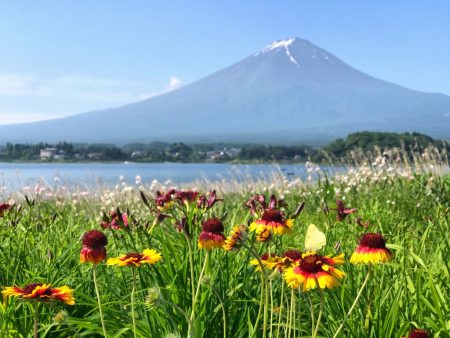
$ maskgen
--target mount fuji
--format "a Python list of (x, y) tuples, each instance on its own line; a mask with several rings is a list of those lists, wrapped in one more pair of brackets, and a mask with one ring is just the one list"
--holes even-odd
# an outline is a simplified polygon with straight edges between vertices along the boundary
[(226, 142), (250, 141), (257, 142), (317, 143), (344, 136), (351, 132), (364, 130), (401, 132), (418, 131), (437, 137), (450, 138), (450, 97), (442, 94), (425, 93), (405, 88), (373, 77), (353, 68), (330, 53), (306, 40), (292, 38), (274, 42), (252, 55), (228, 67), (190, 84), (168, 93), (136, 103), (117, 108), (85, 113), (64, 118), (24, 124), (0, 126), (0, 142), (55, 142), (63, 140), (71, 142), (108, 142), (117, 143), (159, 141)]

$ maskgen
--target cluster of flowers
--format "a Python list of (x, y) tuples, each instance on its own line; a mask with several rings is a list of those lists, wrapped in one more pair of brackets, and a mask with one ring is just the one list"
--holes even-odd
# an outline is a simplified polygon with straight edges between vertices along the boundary
[[(75, 305), (75, 299), (73, 295), (73, 290), (67, 286), (53, 287), (48, 283), (32, 283), (22, 287), (16, 286), (5, 287), (5, 288), (1, 293), (6, 297), (12, 296), (17, 297), (24, 301), (38, 301), (46, 303), (54, 301), (59, 301), (69, 305)], [(15, 204), (3, 203), (0, 206), (0, 217), (6, 216), (6, 212), (11, 211)]]
[[(1, 293), (6, 297), (13, 296), (25, 301), (35, 301), (46, 303), (53, 301), (59, 301), (69, 305), (75, 305), (74, 290), (65, 285), (60, 287), (53, 287), (47, 283), (32, 283), (23, 287), (15, 286), (6, 287)], [(211, 192), (208, 197), (201, 195), (193, 191), (181, 191), (171, 190), (164, 195), (158, 192), (155, 201), (156, 210), (158, 215), (156, 220), (160, 221), (166, 217), (172, 217), (168, 214), (176, 201), (181, 205), (189, 206), (191, 202), (195, 201), (196, 207), (205, 210), (211, 208), (218, 200), (215, 191)], [(94, 283), (96, 283), (95, 276), (95, 267), (107, 258), (106, 248), (108, 241), (106, 236), (102, 231), (92, 230), (85, 233), (82, 238), (82, 247), (80, 253), (80, 263), (92, 263), (94, 267)], [(114, 258), (108, 258), (106, 265), (116, 265), (122, 267), (129, 266), (135, 268), (145, 264), (154, 264), (162, 259), (162, 255), (153, 249), (145, 249), (141, 252), (130, 252)], [(220, 220), (213, 218), (204, 222), (203, 226), (204, 230), (201, 235), (198, 244), (200, 248), (220, 247), (225, 239), (223, 235), (224, 227)], [(104, 214), (100, 223), (101, 228), (117, 230), (129, 228), (130, 222), (127, 213), (122, 213), (118, 210), (111, 211), (108, 215)], [(0, 204), (0, 218), (13, 208), (12, 204)], [(187, 227), (183, 227), (183, 231), (188, 231)], [(99, 308), (101, 307), (99, 298)]]
[[(82, 241), (83, 246), (80, 253), (80, 262), (98, 264), (106, 259), (106, 252), (107, 238), (103, 232), (96, 230), (87, 231), (83, 236)], [(107, 265), (112, 265), (138, 267), (144, 264), (153, 264), (159, 261), (162, 257), (160, 253), (153, 249), (146, 249), (141, 253), (135, 252), (127, 253), (115, 258), (109, 258), (107, 261)]]
[[(334, 257), (321, 255), (314, 251), (303, 252), (296, 250), (290, 250), (280, 255), (264, 253), (259, 259), (266, 268), (283, 273), (286, 281), (289, 286), (296, 289), (300, 287), (305, 291), (318, 287), (322, 289), (329, 288), (339, 285), (338, 280), (344, 277), (345, 273), (334, 266), (344, 264), (344, 254)], [(273, 234), (282, 235), (291, 232), (294, 221), (305, 205), (301, 204), (291, 218), (286, 218), (284, 213), (277, 208), (285, 204), (283, 200), (278, 200), (272, 195), (268, 204), (266, 204), (264, 195), (255, 195), (245, 204), (256, 218), (247, 229), (251, 232), (256, 232), (256, 241), (267, 241)], [(383, 236), (377, 233), (366, 233), (362, 237), (358, 246), (349, 261), (354, 264), (372, 264), (386, 262), (392, 260), (392, 253), (386, 246)], [(248, 236), (246, 225), (241, 225), (233, 228), (223, 247), (227, 251), (236, 251), (240, 249)], [(348, 215), (356, 211), (356, 209), (346, 209), (342, 201), (338, 200), (336, 209), (338, 221), (342, 221)], [(255, 259), (251, 261), (252, 265), (259, 266), (259, 261)]]
[[(256, 242), (265, 242), (271, 239), (273, 235), (282, 235), (290, 233), (294, 224), (294, 219), (303, 211), (304, 203), (300, 204), (295, 212), (289, 217), (280, 208), (285, 206), (284, 200), (277, 200), (273, 194), (267, 204), (265, 195), (254, 195), (247, 201), (246, 205), (254, 217), (254, 221), (248, 226), (244, 224), (233, 227), (228, 237), (223, 236), (224, 226), (221, 220), (215, 217), (203, 221), (201, 225), (201, 232), (198, 238), (198, 248), (203, 249), (222, 248), (229, 252), (237, 251), (246, 246), (246, 242), (249, 238), (250, 233), (254, 232)], [(322, 289), (335, 287), (340, 285), (339, 280), (345, 277), (345, 273), (336, 267), (345, 263), (343, 253), (334, 257), (321, 255), (316, 251), (303, 252), (298, 250), (289, 250), (280, 255), (267, 253), (250, 261), (259, 271), (263, 268), (283, 274), (285, 281), (290, 288), (306, 291), (318, 288)], [(386, 246), (386, 241), (381, 233), (365, 233), (361, 237), (358, 245), (350, 257), (350, 264), (372, 264), (385, 263), (392, 260), (393, 254)], [(342, 200), (337, 200), (335, 209), (337, 222), (341, 222), (349, 215), (356, 212), (356, 208), (346, 208)], [(167, 194), (159, 193), (156, 200), (160, 212), (172, 204), (171, 195), (181, 196), (180, 192), (171, 191)], [(408, 337), (428, 337), (427, 331), (415, 328)], [(367, 228), (369, 222), (364, 222), (358, 217), (355, 222), (362, 227)], [(189, 198), (190, 202), (194, 202), (195, 198)], [(184, 196), (193, 196), (191, 193)]]
[[(24, 301), (34, 301), (46, 303), (53, 301), (59, 301), (69, 305), (75, 305), (74, 290), (66, 286), (53, 288), (51, 284), (33, 283), (22, 287), (15, 286), (7, 287), (1, 292), (5, 297), (12, 296), (17, 297)], [(95, 275), (95, 266), (106, 259), (106, 246), (108, 242), (107, 238), (103, 232), (96, 230), (92, 230), (85, 233), (82, 238), (82, 248), (80, 252), (80, 263), (90, 263), (94, 264), (94, 282), (97, 291)], [(107, 259), (107, 265), (116, 265), (121, 267), (128, 266), (135, 268), (145, 264), (154, 264), (162, 259), (162, 255), (155, 250), (151, 249), (145, 249), (142, 253), (134, 252), (129, 253), (113, 258)], [(108, 227), (115, 229), (119, 228), (118, 222), (119, 218), (118, 214), (111, 213), (112, 218)], [(127, 224), (126, 214), (121, 214), (120, 219), (123, 225)], [(102, 314), (100, 314), (105, 336), (106, 332), (103, 321)], [(35, 337), (37, 334), (37, 319), (35, 319)], [(101, 308), (100, 299), (98, 299), (100, 312)]]
[[(143, 192), (140, 197), (148, 207), (156, 216), (153, 227), (166, 219), (172, 220), (177, 230), (185, 235), (188, 241), (195, 237), (197, 248), (203, 250), (222, 249), (228, 252), (235, 252), (245, 247), (255, 255), (254, 242), (265, 243), (274, 237), (291, 233), (296, 218), (301, 214), (305, 204), (301, 202), (293, 213), (287, 213), (285, 201), (272, 195), (267, 199), (265, 195), (258, 194), (251, 197), (245, 204), (253, 217), (253, 221), (233, 227), (228, 237), (224, 235), (225, 229), (223, 219), (215, 216), (203, 219), (209, 210), (220, 200), (215, 191), (211, 191), (208, 196), (202, 195), (195, 191), (179, 191), (172, 189), (165, 193), (157, 192), (155, 198), (150, 202)], [(286, 284), (293, 289), (301, 289), (305, 292), (319, 288), (324, 289), (336, 287), (345, 276), (345, 272), (338, 267), (345, 262), (343, 253), (336, 256), (322, 255), (319, 251), (326, 244), (319, 244), (315, 247), (305, 246), (304, 250), (289, 250), (281, 254), (267, 253), (261, 256), (257, 255), (249, 263), (262, 272), (266, 269), (282, 275)], [(386, 247), (386, 242), (382, 234), (370, 232), (362, 235), (358, 244), (350, 258), (350, 264), (376, 264), (390, 262), (393, 258), (393, 253)], [(55, 300), (71, 305), (75, 304), (73, 290), (66, 286), (52, 288), (50, 284), (34, 283), (21, 288), (16, 286), (6, 287), (2, 293), (6, 296), (16, 296), (24, 300), (36, 300), (44, 302)], [(80, 252), (80, 262), (93, 264), (93, 274), (95, 283), (95, 267), (106, 259), (107, 236), (102, 232), (95, 229), (85, 233), (82, 238), (82, 248)], [(135, 268), (145, 264), (156, 264), (163, 256), (154, 249), (146, 249), (141, 252), (131, 252), (107, 260), (107, 265), (127, 266)], [(103, 229), (131, 229), (128, 213), (121, 213), (118, 209), (104, 215), (100, 224)], [(337, 200), (335, 209), (323, 209), (327, 212), (335, 210), (337, 222), (342, 222), (351, 214), (356, 212), (356, 208), (346, 208), (342, 200)], [(412, 338), (429, 337), (426, 330), (416, 329), (408, 335)], [(96, 286), (100, 312), (100, 317), (105, 335), (106, 331), (103, 322), (99, 294)], [(365, 228), (369, 224), (357, 218), (355, 222)], [(9, 208), (2, 205), (0, 209), (0, 217)], [(198, 288), (196, 292), (192, 292), (192, 298), (197, 300)], [(191, 321), (194, 315), (195, 300), (194, 300)], [(135, 285), (133, 283), (132, 304)], [(136, 274), (133, 269), (133, 280)], [(193, 226), (200, 223), (200, 227)]]
[[(339, 285), (338, 280), (345, 276), (344, 272), (335, 267), (344, 264), (344, 253), (334, 257), (328, 256), (323, 256), (314, 251), (303, 253), (297, 250), (289, 250), (281, 255), (271, 254), (265, 254), (260, 257), (260, 260), (267, 269), (283, 273), (285, 280), (289, 287), (296, 289), (302, 287), (303, 291), (307, 291), (318, 287), (322, 289), (327, 288), (331, 288)], [(386, 246), (385, 240), (381, 234), (377, 233), (366, 233), (361, 238), (359, 244), (351, 256), (350, 261), (353, 264), (369, 264), (384, 263), (390, 261), (393, 256), (391, 252)], [(227, 240), (228, 245), (224, 248), (229, 251), (238, 249), (237, 232), (233, 230), (231, 235)], [(250, 264), (257, 266), (260, 265), (255, 258)]]

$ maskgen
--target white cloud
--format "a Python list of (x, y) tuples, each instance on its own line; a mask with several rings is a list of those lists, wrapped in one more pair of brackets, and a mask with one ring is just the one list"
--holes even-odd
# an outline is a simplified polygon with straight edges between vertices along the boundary
[(51, 119), (62, 117), (65, 115), (44, 114), (33, 112), (0, 112), (0, 125), (10, 124), (23, 123), (32, 122)]
[(165, 89), (159, 92), (151, 91), (153, 92), (143, 93), (137, 96), (138, 101), (146, 100), (147, 99), (160, 95), (164, 94), (179, 88), (182, 84), (182, 83), (181, 79), (176, 76), (171, 76), (169, 80), (169, 82), (166, 86)]
[(169, 83), (166, 89), (166, 91), (171, 91), (176, 89), (180, 87), (182, 83), (181, 79), (175, 76), (172, 76), (169, 81)]
[(148, 86), (141, 83), (109, 78), (70, 75), (66, 76), (47, 78), (40, 76), (29, 74), (0, 73), (0, 98), (7, 98), (8, 106), (0, 105), (0, 125), (32, 122), (62, 117), (91, 110), (102, 109), (136, 102), (167, 93), (180, 87), (182, 82), (178, 76), (171, 76), (166, 84), (161, 89), (145, 91)]

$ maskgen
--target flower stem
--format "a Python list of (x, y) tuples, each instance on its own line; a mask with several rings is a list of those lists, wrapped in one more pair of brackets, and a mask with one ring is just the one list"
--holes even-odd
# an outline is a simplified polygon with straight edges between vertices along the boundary
[(268, 279), (267, 273), (262, 262), (253, 245), (250, 247), (244, 244), (243, 245), (246, 249), (250, 251), (257, 260), (261, 270), (261, 296), (260, 305), (257, 317), (255, 324), (256, 329), (260, 319), (261, 314), (261, 310), (264, 309), (263, 333), (263, 338), (266, 338), (267, 333), (267, 329), (268, 313), (267, 311), (269, 298), (268, 281), (267, 283)]
[(346, 321), (351, 314), (360, 298), (365, 287), (366, 286), (372, 271), (372, 265), (368, 265), (368, 271), (365, 279), (351, 307), (345, 316), (342, 323), (341, 324), (332, 338), (336, 338), (344, 326)]
[(186, 239), (188, 244), (188, 252), (190, 268), (191, 282), (192, 305), (192, 310), (195, 306), (194, 302), (195, 290), (194, 271), (193, 254), (192, 245), (189, 237), (185, 234)]
[(152, 225), (148, 231), (149, 234), (151, 234), (153, 230), (158, 223), (158, 218), (155, 218), (155, 219), (152, 224)]
[(290, 318), (290, 305), (289, 298), (287, 295), (286, 300), (287, 305), (286, 306), (287, 312), (285, 326), (284, 338), (288, 338), (289, 331), (290, 327), (289, 328)]
[(196, 337), (196, 333), (195, 328), (190, 320), (190, 319), (186, 312), (181, 308), (177, 305), (169, 301), (163, 300), (165, 299), (160, 299), (159, 301), (160, 303), (169, 305), (178, 310), (185, 318), (188, 324), (189, 330), (188, 338), (189, 337)]
[(195, 292), (195, 296), (193, 298), (193, 305), (190, 317), (190, 320), (193, 324), (195, 321), (195, 308), (200, 291), (200, 289), (202, 282), (202, 278), (207, 265), (208, 260), (209, 256), (209, 251), (206, 251), (206, 253), (203, 266), (200, 273), (197, 285), (197, 288)]
[(39, 309), (39, 304), (36, 300), (35, 304), (34, 315), (34, 338), (37, 338), (38, 336), (38, 327)]
[(211, 285), (210, 286), (210, 287), (213, 292), (219, 300), (219, 301), (221, 305), (223, 317), (223, 329), (224, 327), (223, 334), (223, 338), (227, 338), (226, 327), (227, 329), (226, 318), (226, 313), (224, 304), (222, 299), (220, 295), (216, 289)]
[(134, 304), (134, 300), (136, 285), (136, 268), (134, 267), (132, 267), (132, 273), (133, 279), (131, 297), (131, 310), (133, 330), (133, 334), (134, 338), (136, 338), (136, 320)]
[[(295, 318), (295, 306), (296, 304), (294, 294), (294, 289), (291, 289), (290, 309), (289, 313), (288, 326), (288, 338), (292, 337), (291, 336), (291, 334), (293, 322), (295, 323), (294, 316)], [(295, 333), (295, 330), (294, 331)]]
[(298, 333), (300, 336), (301, 328), (301, 323), (302, 315), (301, 308), (302, 292), (300, 286), (298, 289), (298, 320), (299, 326)]
[(265, 287), (265, 296), (264, 311), (263, 330), (263, 338), (266, 338), (267, 328), (268, 319), (269, 291), (268, 278), (266, 272), (264, 277)]
[(315, 320), (313, 304), (312, 303), (311, 298), (308, 293), (308, 298), (310, 306), (311, 323), (311, 329), (313, 333), (315, 325)]
[[(257, 316), (255, 323), (255, 328), (257, 328), (263, 311), (264, 293), (264, 283), (265, 281), (263, 272), (261, 270), (261, 276), (260, 274), (261, 282), (261, 291), (259, 308)], [(261, 263), (260, 265), (261, 269), (265, 269), (264, 268)], [(252, 336), (256, 335), (254, 331)]]
[(321, 296), (321, 300), (319, 314), (317, 320), (316, 326), (312, 336), (312, 338), (316, 338), (319, 329), (322, 316), (323, 312), (324, 302), (324, 290), (319, 287), (320, 292)]
[[(270, 320), (269, 333), (269, 337), (273, 337), (273, 297), (273, 291), (272, 278), (269, 278), (268, 282), (268, 286), (270, 290)], [(270, 246), (269, 245), (269, 250), (268, 252), (270, 257), (271, 253)], [(267, 284), (266, 285), (267, 287)]]
[(273, 290), (272, 279), (269, 280), (270, 296), (270, 307), (271, 311), (270, 312), (270, 325), (269, 329), (270, 329), (269, 333), (269, 337), (273, 337), (273, 324), (272, 326), (273, 320), (273, 309), (274, 305), (273, 300)]
[(281, 323), (282, 313), (283, 315), (284, 309), (283, 299), (284, 295), (284, 282), (282, 282), (281, 285), (281, 297), (280, 301), (279, 310), (278, 321), (276, 338), (279, 338)]
[(106, 329), (103, 317), (103, 315), (101, 303), (100, 296), (98, 288), (96, 274), (96, 270), (97, 264), (94, 264), (92, 269), (93, 275), (94, 286), (95, 288), (98, 304), (99, 311), (100, 315), (101, 325), (102, 325), (103, 333), (105, 338), (107, 337)]

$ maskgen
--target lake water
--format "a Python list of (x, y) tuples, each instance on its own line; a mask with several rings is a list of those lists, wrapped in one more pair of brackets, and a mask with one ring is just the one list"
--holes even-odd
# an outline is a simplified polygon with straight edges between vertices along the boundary
[[(175, 183), (181, 183), (204, 179), (211, 181), (226, 179), (234, 179), (241, 181), (250, 178), (254, 179), (268, 177), (276, 173), (284, 175), (289, 179), (299, 177), (303, 179), (308, 176), (308, 167), (303, 164), (289, 164), (283, 165), (261, 164), (242, 165), (210, 163), (0, 163), (0, 187), (5, 190), (12, 190), (26, 186), (32, 187), (39, 182), (53, 184), (55, 180), (67, 184), (91, 187), (101, 185), (115, 185), (121, 176), (127, 183), (134, 183), (137, 175), (141, 177), (142, 183), (150, 183), (154, 180), (161, 182), (171, 181)], [(321, 167), (322, 171), (333, 172), (339, 168), (333, 167)]]

